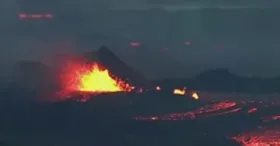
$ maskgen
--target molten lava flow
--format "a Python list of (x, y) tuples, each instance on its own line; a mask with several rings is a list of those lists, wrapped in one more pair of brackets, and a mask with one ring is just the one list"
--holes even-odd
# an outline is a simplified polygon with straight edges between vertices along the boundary
[(182, 89), (175, 89), (173, 90), (173, 94), (181, 95), (185, 95), (186, 93), (186, 89), (184, 88)]
[(80, 91), (85, 92), (102, 93), (113, 92), (124, 91), (128, 92), (132, 90), (133, 88), (128, 84), (123, 81), (116, 79), (112, 78), (109, 73), (108, 69), (103, 69), (98, 63), (94, 63), (89, 65), (82, 64), (84, 65), (78, 64), (72, 64), (68, 65), (69, 69), (67, 70), (69, 71), (62, 75), (64, 76), (65, 88), (69, 91)]
[(219, 115), (222, 115), (237, 112), (238, 112), (242, 109), (240, 108), (233, 108), (235, 107), (237, 103), (232, 101), (222, 101), (224, 102), (220, 102), (212, 104), (199, 108), (195, 110), (186, 112), (170, 113), (169, 114), (154, 116), (156, 115), (150, 116), (142, 116), (134, 117), (135, 120), (152, 120), (156, 118), (158, 120), (179, 120), (190, 119), (194, 119), (198, 117), (221, 116)]
[(245, 132), (233, 137), (232, 138), (244, 146), (279, 146), (280, 144), (280, 137), (279, 130), (280, 130), (279, 126), (273, 126), (269, 125), (271, 126), (265, 127), (251, 131)]

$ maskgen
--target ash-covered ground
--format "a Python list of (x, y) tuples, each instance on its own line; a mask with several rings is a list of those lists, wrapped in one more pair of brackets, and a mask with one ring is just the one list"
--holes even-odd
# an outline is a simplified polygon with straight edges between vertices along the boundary
[[(162, 146), (176, 145), (201, 146), (210, 145), (225, 146), (244, 145), (248, 146), (269, 145), (280, 145), (279, 122), (280, 109), (278, 103), (275, 99), (276, 95), (253, 95), (256, 96), (266, 96), (265, 100), (259, 100), (259, 98), (247, 98), (237, 94), (227, 94), (204, 93), (200, 93), (200, 100), (194, 100), (190, 97), (186, 96), (182, 96), (168, 95), (164, 93), (147, 93), (137, 94), (127, 93), (93, 96), (92, 99), (86, 102), (78, 102), (73, 100), (57, 102), (41, 102), (29, 100), (33, 95), (34, 99), (37, 95), (31, 92), (22, 91), (8, 93), (1, 92), (2, 98), (0, 104), (1, 122), (0, 127), (1, 139), (1, 144), (9, 146), (13, 145), (32, 146), (85, 146), (124, 145), (135, 146), (139, 145)], [(233, 100), (233, 98), (226, 98), (235, 95), (237, 100)]]

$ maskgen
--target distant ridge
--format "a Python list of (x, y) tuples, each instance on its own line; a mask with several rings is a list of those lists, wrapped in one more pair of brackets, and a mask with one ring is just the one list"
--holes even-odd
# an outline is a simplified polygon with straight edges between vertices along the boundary
[(201, 91), (218, 92), (237, 92), (264, 93), (280, 93), (280, 78), (278, 77), (265, 79), (257, 77), (238, 76), (232, 73), (227, 69), (223, 68), (219, 68), (215, 69), (212, 69), (206, 70), (196, 75), (195, 77), (187, 79), (188, 78), (182, 79), (171, 79), (155, 82), (163, 86), (165, 86), (169, 88), (176, 87), (185, 86), (188, 88)]
[[(151, 85), (159, 85), (163, 88), (173, 89), (176, 88), (187, 87), (187, 88), (201, 91), (218, 92), (240, 92), (263, 93), (280, 93), (280, 77), (269, 78), (263, 79), (265, 78), (242, 76), (231, 73), (228, 69), (223, 68), (211, 69), (206, 70), (198, 74), (194, 78), (176, 79), (167, 79), (159, 81), (149, 81), (131, 67), (129, 66), (112, 52), (110, 49), (105, 46), (101, 46), (97, 51), (86, 52), (82, 58), (87, 60), (91, 62), (95, 60), (110, 70), (111, 73), (117, 77), (122, 79), (133, 85), (140, 87), (155, 87)], [(39, 62), (33, 61), (21, 61), (16, 64), (13, 72), (7, 80), (11, 80), (16, 82), (25, 87), (36, 88), (40, 87), (46, 89), (54, 86), (56, 80), (54, 71), (46, 65)], [(79, 55), (78, 59), (82, 57)]]
[(55, 79), (52, 70), (46, 65), (40, 62), (34, 61), (19, 61), (15, 66), (12, 77), (13, 77), (13, 82), (14, 82), (26, 88), (39, 89), (37, 88), (43, 89), (47, 89), (53, 87), (54, 87)]
[(206, 70), (200, 73), (193, 78), (200, 80), (214, 79), (218, 78), (223, 79), (235, 79), (239, 77), (229, 71), (228, 69), (224, 68), (217, 68), (219, 69)]

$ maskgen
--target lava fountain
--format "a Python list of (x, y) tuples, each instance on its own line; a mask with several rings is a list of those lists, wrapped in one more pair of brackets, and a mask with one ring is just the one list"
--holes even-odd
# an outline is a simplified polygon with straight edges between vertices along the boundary
[(66, 91), (78, 91), (83, 92), (100, 93), (119, 92), (123, 91), (124, 92), (128, 92), (132, 91), (134, 87), (131, 86), (124, 81), (112, 76), (111, 75), (108, 69), (105, 68), (99, 64), (95, 62), (91, 64), (88, 64), (68, 63), (66, 67), (66, 71), (62, 74), (62, 82), (64, 87)]

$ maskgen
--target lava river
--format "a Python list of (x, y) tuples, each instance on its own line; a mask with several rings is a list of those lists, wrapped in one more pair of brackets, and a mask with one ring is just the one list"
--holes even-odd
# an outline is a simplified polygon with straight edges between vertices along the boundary
[[(218, 117), (222, 116), (226, 116), (228, 117), (232, 115), (235, 118), (231, 118), (231, 120), (243, 121), (245, 123), (235, 124), (228, 124), (228, 127), (234, 126), (235, 128), (233, 129), (241, 129), (241, 132), (230, 136), (226, 135), (224, 136), (235, 140), (244, 146), (280, 146), (280, 104), (275, 104), (275, 102), (255, 101), (221, 101), (217, 102), (214, 102), (206, 106), (197, 108), (197, 109), (191, 111), (181, 112), (176, 112), (162, 115), (140, 116), (134, 117), (135, 120), (149, 120), (153, 121), (164, 120), (198, 120), (209, 119), (210, 117), (214, 118), (219, 119)], [(216, 126), (218, 127), (227, 124), (224, 120), (222, 124), (214, 125), (213, 124), (212, 128)], [(240, 125), (242, 127), (235, 127)], [(219, 123), (219, 120), (215, 121)]]

